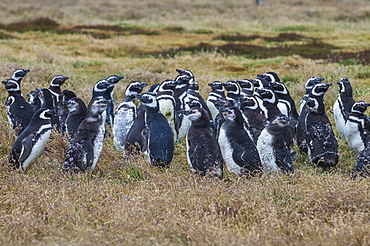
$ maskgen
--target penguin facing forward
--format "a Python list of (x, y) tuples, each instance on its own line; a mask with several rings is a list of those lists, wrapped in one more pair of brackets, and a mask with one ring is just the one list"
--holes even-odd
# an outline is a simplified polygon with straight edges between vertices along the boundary
[(333, 132), (331, 124), (325, 112), (324, 103), (323, 97), (309, 97), (306, 104), (309, 110), (305, 118), (305, 127), (306, 143), (308, 151), (308, 156), (311, 162), (320, 167), (327, 168), (334, 167), (338, 162), (338, 145), (337, 140)]
[(66, 102), (69, 112), (65, 121), (65, 130), (71, 138), (77, 130), (80, 124), (87, 116), (87, 108), (85, 104), (82, 99), (75, 97), (73, 97)]
[(254, 89), (255, 91), (254, 84), (253, 80), (247, 79), (243, 79), (241, 80), (237, 80), (236, 82), (240, 85), (241, 91), (241, 96), (249, 96), (254, 94)]
[(133, 81), (126, 87), (125, 94), (125, 100), (118, 105), (116, 109), (114, 114), (113, 135), (113, 140), (117, 151), (123, 151), (125, 146), (126, 138), (127, 135), (135, 120), (137, 116), (137, 109), (135, 103), (136, 96), (141, 93), (144, 87), (148, 85), (147, 83), (143, 83), (140, 81)]
[(348, 78), (344, 77), (340, 79), (340, 81), (336, 83), (339, 85), (339, 93), (337, 98), (333, 106), (333, 111), (334, 121), (336, 125), (336, 128), (341, 138), (347, 141), (350, 139), (346, 139), (346, 129), (345, 131), (346, 126), (345, 126), (348, 119), (348, 117), (355, 102), (353, 98), (352, 86)]
[(239, 83), (238, 83), (235, 81), (230, 80), (228, 81), (227, 81), (223, 84), (226, 91), (226, 99), (230, 101), (238, 100), (239, 96), (240, 98), (241, 89)]
[(172, 160), (174, 152), (174, 148), (173, 133), (171, 128), (169, 125), (167, 120), (164, 115), (160, 113), (158, 103), (155, 94), (148, 92), (137, 96), (140, 101), (146, 106), (145, 117), (145, 123), (148, 128), (148, 135), (147, 154), (149, 158), (150, 162), (153, 166), (168, 167)]
[(357, 157), (364, 148), (365, 148), (366, 142), (370, 132), (370, 121), (368, 117), (364, 113), (369, 105), (363, 101), (358, 101), (354, 103), (354, 104), (348, 117), (347, 121), (345, 125), (345, 137), (349, 146), (354, 152)]
[(9, 122), (13, 129), (15, 129), (17, 135), (21, 134), (22, 131), (28, 126), (35, 111), (29, 103), (25, 99), (22, 95), (19, 83), (12, 79), (8, 79), (2, 82), (5, 86), (5, 87), (8, 92), (8, 96), (5, 104), (7, 111), (7, 115)]
[(110, 85), (105, 92), (103, 96), (105, 99), (109, 100), (109, 103), (106, 112), (107, 110), (107, 115), (106, 122), (109, 124), (107, 125), (112, 125), (114, 122), (114, 97), (113, 93), (114, 87), (118, 82), (124, 78), (123, 76), (112, 75), (106, 78), (107, 81)]
[(215, 122), (216, 117), (219, 113), (219, 112), (215, 104), (215, 102), (219, 99), (225, 98), (225, 90), (223, 85), (222, 82), (218, 81), (213, 81), (213, 82), (208, 84), (211, 88), (211, 90), (208, 95), (207, 100), (206, 102), (209, 109), (212, 117), (212, 121)]
[(186, 137), (187, 149), (187, 159), (190, 166), (191, 171), (198, 173), (202, 176), (206, 176), (207, 175), (221, 179), (222, 179), (223, 175), (223, 163), (224, 163), (220, 148), (216, 137), (214, 132), (211, 128), (209, 124), (209, 120), (207, 112), (203, 108), (199, 107), (193, 107), (183, 113), (191, 120), (191, 125), (189, 129)]
[(102, 114), (106, 109), (108, 105), (108, 101), (107, 99), (100, 97), (92, 99), (88, 114), (88, 117), (82, 121), (77, 130), (73, 136), (68, 143), (65, 155), (65, 161), (62, 166), (63, 171), (73, 171), (77, 172), (82, 171), (87, 171), (91, 172), (94, 169), (101, 152), (103, 143), (104, 133), (102, 135), (101, 129), (103, 125), (104, 128), (104, 121)]
[(257, 89), (256, 91), (262, 100), (262, 105), (260, 105), (260, 106), (264, 113), (268, 121), (270, 121), (277, 115), (282, 113), (278, 107), (278, 99), (275, 93), (270, 89), (264, 88), (262, 89)]
[(244, 120), (239, 109), (233, 106), (233, 107), (222, 108), (220, 109), (226, 121), (221, 126), (219, 132), (218, 141), (225, 164), (229, 172), (236, 174), (240, 176), (245, 175), (255, 175), (258, 173), (262, 172), (262, 167), (259, 154), (255, 144), (244, 128)]
[(258, 139), (257, 143), (257, 147), (259, 154), (261, 158), (261, 162), (266, 172), (275, 172), (290, 173), (294, 172), (290, 146), (292, 141), (291, 136), (287, 135), (288, 131), (285, 130), (287, 127), (291, 118), (283, 114), (279, 114), (274, 117), (266, 127), (262, 131)]
[(22, 132), (16, 140), (12, 148), (8, 157), (9, 163), (13, 165), (14, 167), (22, 169), (23, 171), (27, 171), (30, 167), (43, 152), (45, 148), (46, 143), (50, 136), (51, 130), (52, 130), (51, 119), (52, 114), (49, 109), (42, 108), (35, 112), (29, 124), (26, 129)]
[(305, 83), (305, 93), (300, 102), (299, 113), (301, 114), (305, 104), (308, 98), (308, 97), (314, 86), (315, 85), (319, 83), (323, 83), (321, 82), (326, 79), (322, 78), (323, 77), (314, 77), (312, 76), (308, 78)]

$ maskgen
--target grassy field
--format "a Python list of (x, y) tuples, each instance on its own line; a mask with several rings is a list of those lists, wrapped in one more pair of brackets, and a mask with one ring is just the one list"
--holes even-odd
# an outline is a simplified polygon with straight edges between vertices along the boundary
[[(257, 6), (254, 1), (187, 0), (141, 1), (94, 1), (90, 0), (62, 1), (31, 0), (26, 2), (4, 0), (0, 4), (0, 76), (4, 79), (9, 77), (14, 69), (19, 67), (32, 70), (22, 82), (23, 95), (34, 89), (47, 87), (53, 76), (61, 74), (69, 77), (62, 89), (71, 89), (86, 102), (90, 99), (93, 85), (99, 80), (113, 74), (126, 76), (115, 88), (116, 103), (122, 101), (124, 89), (131, 80), (138, 80), (152, 84), (177, 76), (175, 69), (187, 68), (194, 72), (204, 98), (211, 89), (206, 85), (214, 80), (224, 81), (255, 77), (259, 73), (275, 71), (287, 85), (297, 105), (304, 93), (304, 82), (310, 76), (320, 76), (334, 84), (325, 96), (328, 117), (332, 120), (332, 106), (338, 94), (338, 87), (335, 83), (345, 76), (351, 80), (355, 99), (370, 102), (370, 36), (369, 32), (370, 0), (328, 0), (324, 1), (280, 0), (264, 0), (263, 6)], [(305, 155), (299, 155), (294, 163), (296, 172), (292, 176), (270, 175), (249, 179), (241, 179), (227, 173), (222, 181), (202, 178), (190, 174), (186, 158), (186, 146), (184, 141), (177, 144), (173, 163), (169, 169), (161, 170), (150, 166), (143, 157), (126, 161), (114, 148), (111, 137), (106, 137), (103, 151), (95, 170), (90, 174), (62, 175), (60, 168), (64, 160), (65, 139), (54, 132), (44, 153), (27, 173), (0, 166), (0, 245), (370, 245), (370, 185), (368, 179), (352, 181), (351, 176), (356, 159), (344, 141), (339, 139), (340, 162), (336, 168), (328, 172), (312, 166)], [(8, 124), (4, 103), (8, 94), (3, 88), (0, 92), (0, 161), (4, 162), (16, 137)]]

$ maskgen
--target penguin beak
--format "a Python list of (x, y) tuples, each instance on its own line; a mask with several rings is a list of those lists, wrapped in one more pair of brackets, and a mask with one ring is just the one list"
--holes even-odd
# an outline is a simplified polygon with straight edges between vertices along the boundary
[(5, 81), (2, 81), (2, 82), (5, 86), (7, 83), (6, 79)]
[(68, 101), (61, 101), (61, 104), (64, 105), (68, 105)]
[(149, 84), (147, 83), (142, 83), (141, 87), (143, 88)]

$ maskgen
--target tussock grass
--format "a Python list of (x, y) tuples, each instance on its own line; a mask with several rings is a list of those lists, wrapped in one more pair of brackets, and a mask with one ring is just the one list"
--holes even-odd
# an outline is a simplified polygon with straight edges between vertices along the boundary
[[(370, 80), (368, 41), (368, 23), (370, 10), (368, 1), (354, 0), (303, 1), (267, 0), (259, 7), (252, 1), (189, 1), (89, 1), (30, 1), (21, 4), (8, 0), (0, 2), (0, 76), (5, 79), (18, 67), (31, 69), (22, 82), (23, 95), (34, 89), (47, 87), (52, 77), (60, 73), (69, 77), (62, 89), (72, 89), (86, 102), (90, 101), (92, 86), (99, 80), (111, 74), (122, 75), (126, 78), (115, 86), (115, 98), (117, 103), (123, 100), (125, 87), (131, 80), (140, 80), (151, 85), (176, 76), (175, 68), (187, 68), (193, 71), (203, 96), (207, 97), (209, 82), (253, 78), (260, 73), (275, 71), (287, 85), (297, 104), (304, 93), (303, 83), (310, 76), (320, 76), (334, 84), (325, 96), (327, 114), (332, 121), (332, 106), (338, 92), (337, 81), (344, 76), (349, 77), (353, 86), (355, 99), (370, 102), (369, 84)], [(92, 173), (65, 175), (61, 171), (67, 140), (54, 132), (44, 153), (27, 173), (0, 165), (0, 245), (293, 245), (370, 245), (370, 214), (369, 180), (365, 179), (350, 180), (356, 159), (343, 140), (339, 139), (340, 160), (338, 166), (329, 172), (313, 167), (304, 154), (300, 154), (294, 161), (296, 171), (292, 176), (270, 175), (249, 179), (237, 178), (226, 171), (223, 181), (201, 178), (189, 173), (184, 140), (177, 143), (174, 159), (169, 169), (160, 169), (150, 166), (144, 156), (127, 159), (115, 150), (111, 137), (107, 134), (103, 150), (96, 168)], [(9, 126), (3, 104), (0, 111), (0, 162), (4, 162), (16, 137)], [(0, 89), (0, 101), (5, 102), (7, 92)]]

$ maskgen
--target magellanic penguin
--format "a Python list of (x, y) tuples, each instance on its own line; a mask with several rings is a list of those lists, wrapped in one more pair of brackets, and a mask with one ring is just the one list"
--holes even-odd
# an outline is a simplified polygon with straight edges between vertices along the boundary
[(262, 171), (262, 167), (259, 154), (255, 144), (248, 134), (244, 127), (244, 120), (240, 111), (237, 107), (233, 106), (232, 107), (222, 108), (220, 109), (226, 121), (221, 126), (219, 132), (218, 141), (225, 164), (229, 172), (240, 176), (243, 175), (255, 175)]
[(51, 92), (53, 101), (53, 108), (57, 109), (59, 105), (60, 98), (61, 92), (62, 94), (61, 87), (69, 77), (61, 75), (56, 75), (51, 81), (48, 90)]
[(177, 139), (178, 141), (182, 138), (186, 136), (186, 133), (190, 125), (188, 118), (184, 117), (183, 111), (184, 112), (186, 105), (185, 101), (184, 100), (187, 94), (187, 91), (189, 83), (194, 78), (187, 75), (178, 75), (175, 79), (176, 85), (174, 93), (176, 112), (175, 118), (176, 128), (178, 135)]
[(261, 162), (263, 167), (266, 172), (275, 172), (279, 171), (283, 173), (291, 173), (294, 171), (293, 166), (293, 162), (291, 154), (291, 142), (293, 141), (291, 137), (285, 129), (288, 125), (291, 118), (284, 114), (279, 114), (274, 117), (266, 127), (262, 131), (258, 139), (257, 143), (257, 147), (259, 154), (261, 158)]
[(296, 108), (294, 100), (291, 96), (285, 84), (278, 82), (274, 81), (276, 82), (270, 82), (270, 86), (273, 91), (274, 92), (278, 99), (278, 103), (277, 105), (281, 112), (282, 113), (288, 116), (293, 118), (290, 122), (291, 126), (292, 121), (294, 121), (294, 126), (297, 121), (299, 116), (299, 115)]
[(309, 107), (306, 104), (309, 97), (314, 98), (320, 98), (320, 101), (323, 100), (323, 97), (326, 92), (331, 84), (326, 84), (322, 82), (318, 82), (323, 80), (321, 80), (311, 79), (313, 80), (308, 80), (315, 84), (313, 84), (311, 89), (309, 89), (309, 93), (307, 97), (304, 97), (304, 101), (302, 110), (299, 116), (296, 128), (296, 139), (299, 150), (303, 153), (307, 153), (306, 134), (306, 127), (305, 122), (306, 116), (310, 111)]
[(29, 104), (31, 105), (34, 110), (35, 111), (36, 111), (41, 108), (41, 102), (39, 98), (38, 99), (38, 95), (37, 91), (31, 91), (31, 92), (27, 94)]
[(79, 98), (75, 97), (74, 97), (72, 98), (71, 98), (66, 102), (69, 112), (65, 121), (65, 130), (71, 138), (74, 134), (77, 130), (80, 124), (87, 116), (87, 108), (83, 100)]
[(49, 109), (42, 108), (35, 112), (29, 124), (26, 129), (22, 132), (16, 140), (10, 152), (8, 159), (10, 164), (17, 168), (21, 168), (23, 171), (27, 171), (30, 167), (43, 152), (47, 141), (49, 139), (51, 130), (52, 130), (51, 119), (52, 114)]
[(246, 96), (248, 96), (253, 95), (255, 90), (254, 85), (254, 81), (250, 79), (243, 79), (241, 80), (237, 80), (236, 82), (240, 85), (241, 91), (241, 97)]
[(106, 112), (107, 110), (107, 115), (106, 122), (110, 125), (112, 125), (114, 122), (114, 97), (113, 93), (114, 87), (118, 82), (124, 78), (123, 76), (112, 75), (106, 78), (107, 81), (110, 85), (105, 92), (103, 96), (105, 99), (109, 100), (109, 103)]
[(308, 78), (305, 83), (305, 93), (300, 102), (299, 113), (300, 114), (301, 114), (305, 104), (307, 100), (310, 93), (314, 86), (315, 85), (319, 83), (323, 83), (321, 82), (326, 79), (322, 78), (323, 77), (314, 77), (312, 76)]
[(126, 136), (126, 138), (124, 144), (124, 155), (129, 156), (134, 156), (140, 153), (147, 153), (148, 133), (148, 128), (145, 122), (145, 117), (146, 107), (142, 102), (139, 107), (137, 109), (137, 115), (135, 119)]
[(322, 96), (320, 97), (309, 97), (306, 105), (308, 106), (309, 110), (305, 118), (306, 143), (308, 151), (308, 156), (311, 162), (320, 167), (327, 168), (334, 167), (338, 162), (338, 145), (337, 140), (333, 132), (331, 124), (325, 112), (324, 101)]
[(93, 99), (89, 108), (88, 117), (82, 121), (77, 130), (73, 136), (68, 143), (65, 155), (65, 161), (62, 167), (63, 171), (87, 171), (91, 172), (95, 167), (101, 152), (103, 143), (104, 133), (102, 134), (101, 128), (104, 127), (104, 121), (102, 114), (106, 109), (108, 105), (108, 100), (102, 97), (98, 97)]
[(17, 134), (18, 135), (27, 127), (35, 111), (29, 103), (25, 99), (22, 95), (19, 83), (12, 79), (8, 79), (2, 82), (5, 86), (6, 90), (8, 91), (8, 96), (5, 104), (7, 109), (7, 116), (10, 124)]
[(365, 147), (367, 139), (370, 133), (370, 121), (367, 115), (364, 114), (367, 108), (370, 104), (368, 104), (363, 101), (357, 101), (353, 105), (345, 125), (345, 129), (344, 135), (350, 148), (353, 149), (355, 155), (358, 156), (359, 154)]
[(224, 163), (220, 148), (215, 134), (211, 128), (209, 124), (209, 120), (207, 112), (203, 108), (199, 107), (193, 107), (183, 113), (191, 120), (191, 125), (189, 129), (186, 137), (187, 149), (187, 159), (190, 166), (190, 170), (200, 174), (202, 176), (208, 175), (212, 177), (216, 177), (222, 179), (223, 175), (223, 165)]
[(208, 84), (211, 88), (211, 90), (208, 95), (207, 101), (206, 102), (209, 109), (212, 117), (212, 121), (215, 122), (216, 118), (219, 113), (219, 111), (215, 104), (215, 102), (219, 99), (225, 98), (225, 90), (222, 82), (220, 81), (214, 81), (213, 82)]
[(341, 138), (347, 141), (349, 141), (350, 140), (345, 138), (346, 135), (345, 130), (346, 126), (345, 126), (348, 119), (348, 117), (351, 111), (351, 109), (355, 102), (353, 98), (352, 86), (348, 78), (344, 77), (340, 79), (340, 81), (336, 83), (339, 85), (339, 93), (337, 98), (333, 106), (333, 111), (334, 121), (336, 125), (336, 128)]
[(253, 135), (253, 140), (256, 144), (258, 138), (261, 133), (262, 130), (266, 127), (267, 123), (267, 119), (265, 115), (261, 109), (255, 96), (251, 95), (252, 96), (245, 96), (240, 99), (240, 107), (243, 114), (244, 119), (250, 130)]
[(72, 98), (77, 97), (75, 93), (73, 91), (69, 90), (63, 90), (60, 96), (60, 98), (58, 104), (58, 108), (57, 112), (59, 120), (59, 125), (60, 123), (59, 129), (60, 133), (64, 134), (66, 131), (66, 120), (70, 111), (68, 107), (68, 100)]
[(174, 91), (176, 87), (177, 83), (173, 80), (164, 80), (160, 85), (156, 94), (160, 112), (165, 116), (169, 124), (172, 129), (174, 137), (174, 142), (178, 141), (177, 140), (178, 133), (176, 128), (175, 119), (175, 112), (176, 108), (174, 95)]
[(137, 96), (140, 101), (146, 106), (145, 119), (145, 123), (148, 128), (148, 135), (147, 154), (149, 158), (150, 162), (153, 166), (168, 167), (172, 160), (174, 152), (174, 148), (173, 133), (171, 128), (169, 125), (167, 120), (164, 115), (160, 113), (158, 103), (155, 94), (148, 92)]
[(263, 74), (258, 74), (257, 76), (258, 78), (262, 78), (266, 80), (268, 83), (273, 82), (279, 82), (279, 83), (281, 82), (280, 77), (276, 74), (278, 73), (272, 72), (267, 72)]
[(144, 87), (149, 84), (138, 81), (132, 81), (126, 88), (125, 93), (125, 97), (124, 101), (119, 104), (115, 110), (114, 116), (113, 133), (113, 139), (116, 150), (122, 152), (124, 149), (127, 135), (136, 118), (137, 114), (137, 109), (135, 103), (136, 96), (141, 93)]
[(12, 79), (18, 83), (19, 87), (20, 87), (22, 79), (23, 79), (28, 72), (30, 72), (30, 70), (28, 69), (17, 69), (13, 71), (11, 78)]
[(57, 110), (54, 105), (53, 95), (51, 91), (48, 89), (37, 89), (36, 87), (36, 90), (38, 94), (38, 98), (40, 99), (41, 103), (41, 108), (47, 108), (52, 110), (53, 115), (51, 119), (52, 125), (53, 125), (55, 129), (59, 131), (60, 127), (59, 117), (57, 111)]
[[(106, 93), (107, 89), (112, 85), (105, 79), (104, 79), (97, 81), (93, 88), (92, 93), (92, 97), (89, 102), (87, 106), (89, 112), (89, 108), (90, 108), (93, 101), (97, 98), (103, 97), (107, 95)], [(102, 113), (102, 115), (104, 122), (106, 122), (107, 114), (107, 112), (106, 111)]]
[(277, 115), (282, 113), (278, 107), (278, 99), (276, 95), (273, 91), (273, 90), (267, 88), (263, 88), (261, 89), (257, 89), (256, 91), (262, 100), (262, 105), (260, 105), (260, 106), (266, 117), (268, 121), (272, 121), (272, 119)]
[(239, 83), (236, 83), (238, 82), (232, 80), (228, 80), (223, 84), (226, 92), (226, 99), (233, 102), (238, 100), (240, 96), (241, 90)]
[(355, 179), (360, 177), (367, 178), (365, 177), (370, 178), (370, 136), (369, 138), (368, 136), (367, 141), (365, 146), (367, 146), (362, 150), (357, 159), (356, 166), (353, 175), (353, 179)]

